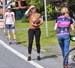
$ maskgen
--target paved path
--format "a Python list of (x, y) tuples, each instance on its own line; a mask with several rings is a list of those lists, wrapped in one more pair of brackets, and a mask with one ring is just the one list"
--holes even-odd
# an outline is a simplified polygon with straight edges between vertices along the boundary
[[(33, 50), (32, 59), (34, 59), (30, 62), (27, 61), (27, 47), (25, 47), (22, 45), (17, 45), (11, 44), (13, 45), (8, 45), (7, 39), (4, 32), (2, 31), (4, 30), (0, 30), (0, 68), (63, 68), (62, 63), (62, 59), (61, 55), (57, 56), (53, 55), (45, 55), (41, 54), (42, 60), (41, 61), (37, 61), (36, 58), (37, 55), (35, 50)], [(59, 49), (58, 45), (57, 48), (58, 49)]]

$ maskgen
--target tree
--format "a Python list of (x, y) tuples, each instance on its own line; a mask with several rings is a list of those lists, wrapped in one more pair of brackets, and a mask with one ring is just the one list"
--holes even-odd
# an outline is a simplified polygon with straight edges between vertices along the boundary
[(68, 4), (73, 3), (75, 3), (75, 0), (67, 0)]
[(28, 4), (31, 5), (35, 5), (37, 7), (38, 11), (41, 11), (39, 12), (43, 11), (43, 0), (27, 0)]
[(68, 6), (69, 6), (70, 16), (75, 19), (75, 0), (67, 0)]
[[(48, 13), (48, 17), (52, 19), (57, 17), (59, 13), (58, 11), (59, 11), (59, 6), (61, 5), (61, 3), (58, 3), (56, 4), (56, 2), (53, 3), (50, 3), (50, 1), (49, 0), (47, 0), (47, 13)], [(41, 12), (43, 16), (44, 15), (44, 0), (27, 0), (27, 2), (29, 5), (35, 5), (39, 11), (39, 12)], [(57, 4), (58, 4), (58, 5)], [(56, 5), (57, 5), (57, 6)]]

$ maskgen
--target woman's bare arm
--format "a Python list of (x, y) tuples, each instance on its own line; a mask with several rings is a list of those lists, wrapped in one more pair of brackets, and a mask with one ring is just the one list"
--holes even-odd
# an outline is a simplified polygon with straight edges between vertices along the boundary
[(30, 7), (25, 13), (26, 16), (29, 16), (30, 11)]
[(35, 7), (33, 4), (32, 7), (31, 5), (25, 13), (26, 16), (29, 16), (31, 8)]
[(75, 30), (73, 24), (71, 24), (71, 29), (74, 31)]
[(54, 27), (54, 30), (57, 30), (57, 22)]

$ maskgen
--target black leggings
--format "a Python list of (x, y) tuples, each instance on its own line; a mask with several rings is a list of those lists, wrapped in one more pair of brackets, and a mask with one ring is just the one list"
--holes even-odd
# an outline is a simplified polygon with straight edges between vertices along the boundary
[(41, 32), (40, 28), (36, 29), (29, 29), (28, 34), (28, 42), (29, 40), (28, 47), (28, 53), (31, 54), (32, 50), (33, 40), (35, 35), (36, 44), (37, 52), (38, 53), (40, 53), (40, 38)]

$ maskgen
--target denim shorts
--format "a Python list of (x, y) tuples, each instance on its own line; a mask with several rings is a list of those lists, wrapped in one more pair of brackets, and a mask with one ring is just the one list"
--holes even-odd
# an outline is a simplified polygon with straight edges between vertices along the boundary
[(6, 29), (15, 29), (15, 27), (11, 24), (6, 24)]

